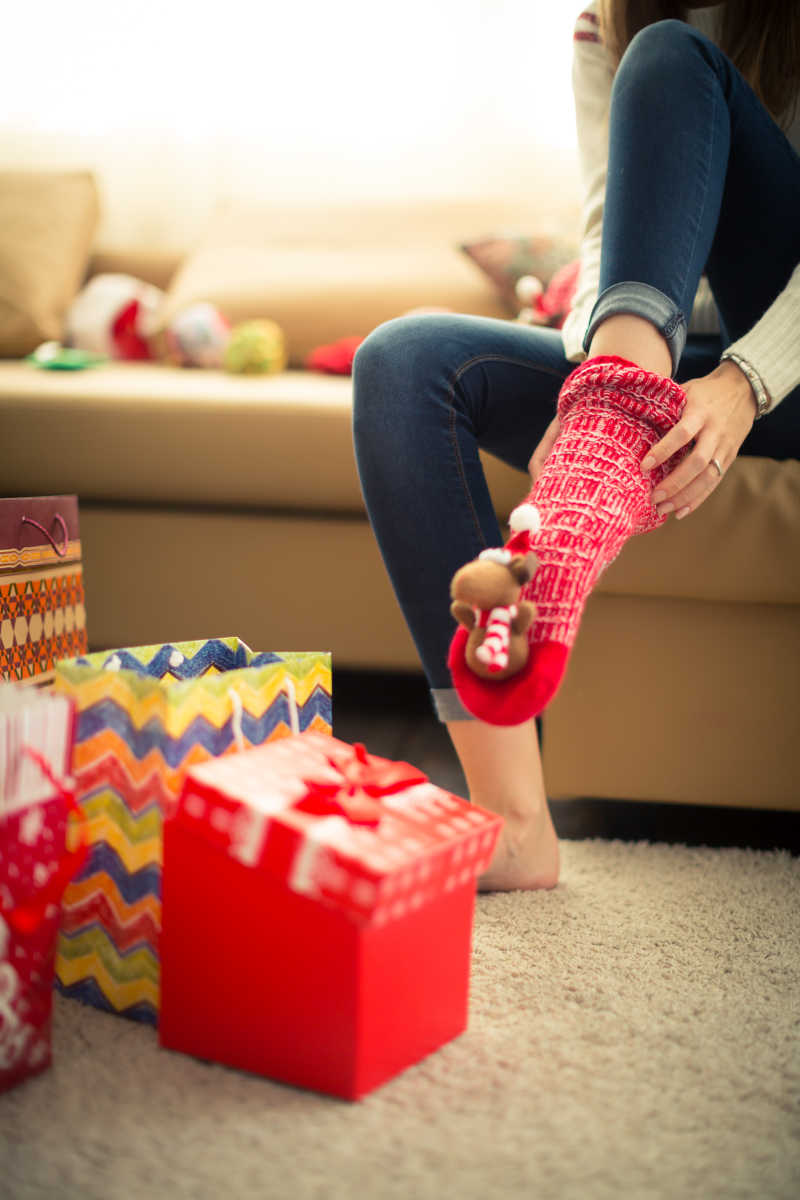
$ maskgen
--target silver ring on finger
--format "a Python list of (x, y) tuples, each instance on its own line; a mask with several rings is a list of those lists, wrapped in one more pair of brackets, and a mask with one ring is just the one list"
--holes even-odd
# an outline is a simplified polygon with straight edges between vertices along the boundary
[(716, 457), (711, 457), (710, 463), (716, 470), (720, 478), (721, 478), (723, 474), (723, 470), (721, 465), (719, 461)]

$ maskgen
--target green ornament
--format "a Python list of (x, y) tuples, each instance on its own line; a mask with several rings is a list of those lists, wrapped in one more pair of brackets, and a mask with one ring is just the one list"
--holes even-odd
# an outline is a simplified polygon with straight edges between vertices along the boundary
[(225, 352), (224, 365), (227, 370), (234, 373), (265, 374), (277, 373), (285, 369), (287, 362), (286, 341), (282, 330), (276, 322), (268, 319), (253, 319), (233, 327)]

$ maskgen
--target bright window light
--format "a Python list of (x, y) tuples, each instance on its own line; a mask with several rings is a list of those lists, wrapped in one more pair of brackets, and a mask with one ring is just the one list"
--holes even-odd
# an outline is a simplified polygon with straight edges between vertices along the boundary
[(262, 2), (229, 0), (212, 7), (181, 0), (143, 0), (128, 10), (101, 0), (77, 0), (67, 5), (17, 5), (0, 84), (0, 161), (7, 165), (85, 162), (108, 174), (109, 187), (134, 186), (201, 188), (207, 193), (371, 195), (428, 193), (473, 195), (504, 190), (506, 176), (553, 156), (574, 154), (575, 136), (570, 74), (573, 24), (581, 6), (544, 0), (406, 0), (398, 6), (363, 0)]

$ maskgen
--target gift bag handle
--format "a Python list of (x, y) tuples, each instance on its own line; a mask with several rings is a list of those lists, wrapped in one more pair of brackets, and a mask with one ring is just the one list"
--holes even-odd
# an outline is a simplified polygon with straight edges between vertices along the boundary
[(32, 525), (46, 537), (59, 557), (65, 557), (67, 553), (69, 540), (67, 527), (63, 517), (60, 513), (54, 513), (53, 521), (59, 523), (63, 540), (63, 546), (59, 547), (53, 535), (40, 523), (32, 518), (25, 515), (21, 516), (21, 522)]
[(50, 878), (44, 888), (39, 891), (34, 902), (3, 911), (3, 906), (0, 900), (0, 911), (15, 931), (20, 934), (31, 933), (43, 922), (47, 907), (52, 903), (60, 903), (65, 888), (81, 866), (88, 852), (88, 836), (85, 813), (76, 800), (74, 791), (55, 775), (46, 759), (37, 751), (25, 745), (21, 750), (35, 761), (44, 775), (54, 787), (58, 796), (64, 800), (68, 813), (79, 817), (79, 830), (78, 843), (73, 851), (67, 851), (62, 858), (58, 868)]

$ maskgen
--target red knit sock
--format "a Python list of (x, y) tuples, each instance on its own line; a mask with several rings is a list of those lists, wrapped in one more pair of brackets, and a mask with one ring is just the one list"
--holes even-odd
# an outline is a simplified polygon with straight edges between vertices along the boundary
[(656, 483), (675, 467), (677, 456), (645, 477), (640, 468), (646, 453), (678, 420), (686, 398), (682, 389), (673, 382), (617, 357), (597, 357), (586, 361), (565, 380), (558, 401), (560, 433), (525, 503), (536, 507), (541, 524), (537, 532), (516, 532), (506, 545), (516, 553), (534, 550), (541, 564), (522, 596), (536, 604), (538, 613), (530, 634), (531, 652), (524, 670), (502, 681), (484, 680), (473, 673), (463, 660), (468, 632), (460, 626), (452, 642), (449, 661), (453, 682), (466, 708), (481, 720), (500, 725), (515, 725), (540, 713), (552, 698), (560, 684), (588, 595), (605, 567), (618, 555), (630, 535), (660, 526), (666, 518), (658, 516), (650, 497)]

